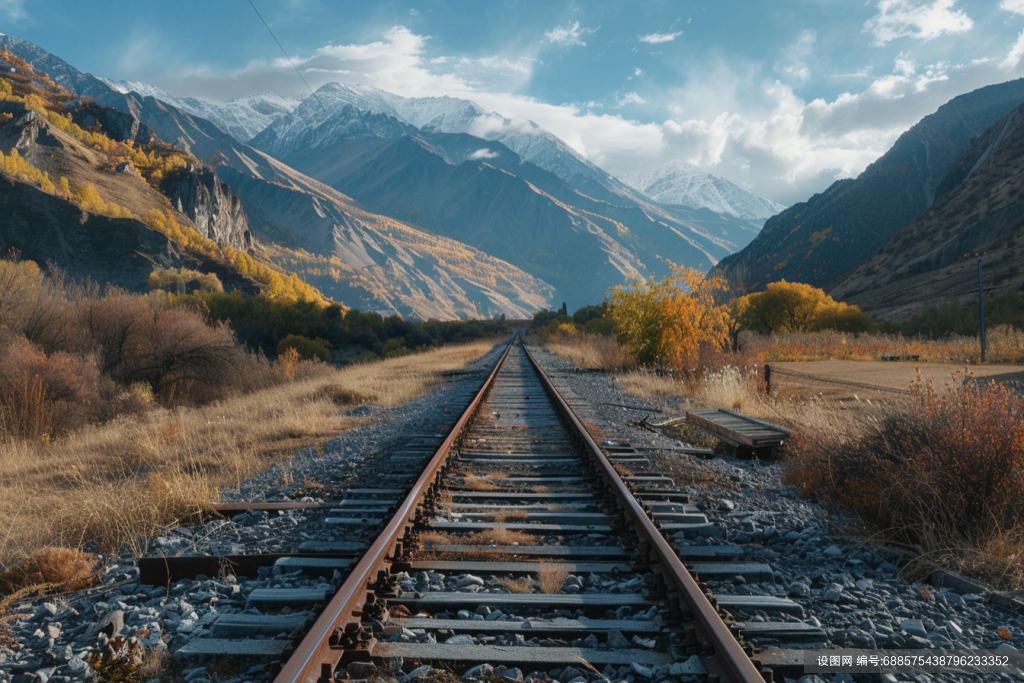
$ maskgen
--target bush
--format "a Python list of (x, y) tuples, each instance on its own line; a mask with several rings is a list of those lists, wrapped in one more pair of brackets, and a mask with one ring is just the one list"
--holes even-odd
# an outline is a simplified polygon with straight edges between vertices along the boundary
[[(983, 548), (1006, 534), (1019, 536), (1024, 530), (1024, 433), (1024, 400), (999, 383), (977, 384), (970, 382), (941, 392), (928, 385), (917, 385), (913, 398), (887, 409), (881, 419), (856, 430), (840, 430), (798, 438), (790, 445), (788, 483), (801, 486), (808, 494), (820, 496), (859, 516), (889, 539), (933, 553), (954, 555)], [(1022, 569), (1017, 562), (1015, 572), (1019, 575)]]
[(306, 360), (317, 359), (324, 361), (330, 361), (330, 344), (325, 340), (320, 338), (312, 339), (301, 335), (289, 334), (278, 344), (277, 349), (278, 353), (282, 354), (289, 349), (294, 349), (298, 354), (299, 358)]
[(156, 269), (149, 276), (147, 286), (150, 290), (161, 290), (181, 294), (199, 291), (206, 292), (223, 292), (223, 287), (216, 274), (206, 273), (184, 268), (173, 268), (169, 269)]

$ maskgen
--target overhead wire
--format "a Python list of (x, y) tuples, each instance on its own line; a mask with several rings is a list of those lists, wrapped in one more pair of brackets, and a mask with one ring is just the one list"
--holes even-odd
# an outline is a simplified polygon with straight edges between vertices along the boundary
[(247, 0), (268, 31), (277, 44), (280, 49), (299, 77), (305, 85), (311, 94), (315, 97), (315, 93), (308, 83), (291, 58), (266, 21), (262, 16), (254, 4), (252, 0)]

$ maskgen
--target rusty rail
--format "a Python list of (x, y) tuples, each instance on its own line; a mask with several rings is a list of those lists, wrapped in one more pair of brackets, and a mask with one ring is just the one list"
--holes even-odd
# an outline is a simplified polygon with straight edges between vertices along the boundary
[(325, 683), (333, 681), (333, 671), (343, 656), (344, 650), (338, 646), (340, 637), (347, 632), (357, 630), (368, 598), (369, 584), (378, 578), (378, 573), (386, 570), (395, 556), (395, 547), (414, 524), (418, 506), (433, 485), (452, 447), (475, 412), (487, 391), (491, 387), (515, 340), (514, 336), (488, 378), (430, 461), (387, 526), (355, 567), (298, 646), (275, 679), (275, 683)]
[(615, 493), (621, 509), (640, 537), (649, 544), (653, 568), (674, 586), (691, 611), (699, 630), (710, 643), (728, 683), (764, 683), (764, 678), (733, 636), (713, 605), (690, 574), (668, 542), (626, 485), (582, 422), (541, 368), (524, 344), (525, 355), (536, 370), (546, 390), (569, 427), (577, 434), (598, 465), (601, 476)]

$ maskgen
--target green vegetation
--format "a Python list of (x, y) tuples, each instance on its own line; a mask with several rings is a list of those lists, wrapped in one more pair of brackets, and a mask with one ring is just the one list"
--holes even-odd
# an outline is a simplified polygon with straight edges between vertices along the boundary
[[(976, 336), (979, 332), (978, 305), (976, 301), (965, 307), (955, 300), (942, 305), (927, 307), (904, 324), (886, 326), (904, 334), (921, 335), (933, 338), (952, 334), (966, 336)], [(1005, 325), (1024, 331), (1024, 295), (1016, 291), (985, 299), (985, 322), (988, 330)]]
[(274, 298), (265, 294), (246, 296), (237, 291), (229, 292), (196, 291), (190, 294), (169, 295), (173, 305), (202, 311), (211, 322), (223, 322), (230, 325), (238, 339), (252, 349), (259, 349), (269, 356), (294, 347), (302, 358), (324, 358), (324, 350), (335, 362), (345, 362), (367, 356), (392, 357), (402, 355), (410, 350), (419, 350), (453, 342), (465, 341), (502, 333), (500, 323), (488, 321), (447, 321), (409, 322), (398, 316), (384, 317), (377, 313), (343, 309), (339, 304), (324, 306), (316, 302)]

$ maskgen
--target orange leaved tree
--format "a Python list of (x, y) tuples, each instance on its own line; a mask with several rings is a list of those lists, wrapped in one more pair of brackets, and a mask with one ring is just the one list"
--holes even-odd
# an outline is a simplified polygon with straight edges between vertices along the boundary
[(663, 365), (679, 370), (689, 370), (695, 365), (701, 345), (710, 345), (717, 349), (723, 348), (728, 340), (728, 307), (717, 300), (726, 289), (725, 281), (720, 278), (710, 278), (700, 271), (670, 264), (672, 273), (663, 280), (649, 279), (615, 287), (611, 301), (611, 314), (615, 324), (617, 343), (631, 354), (639, 364), (648, 366)]

